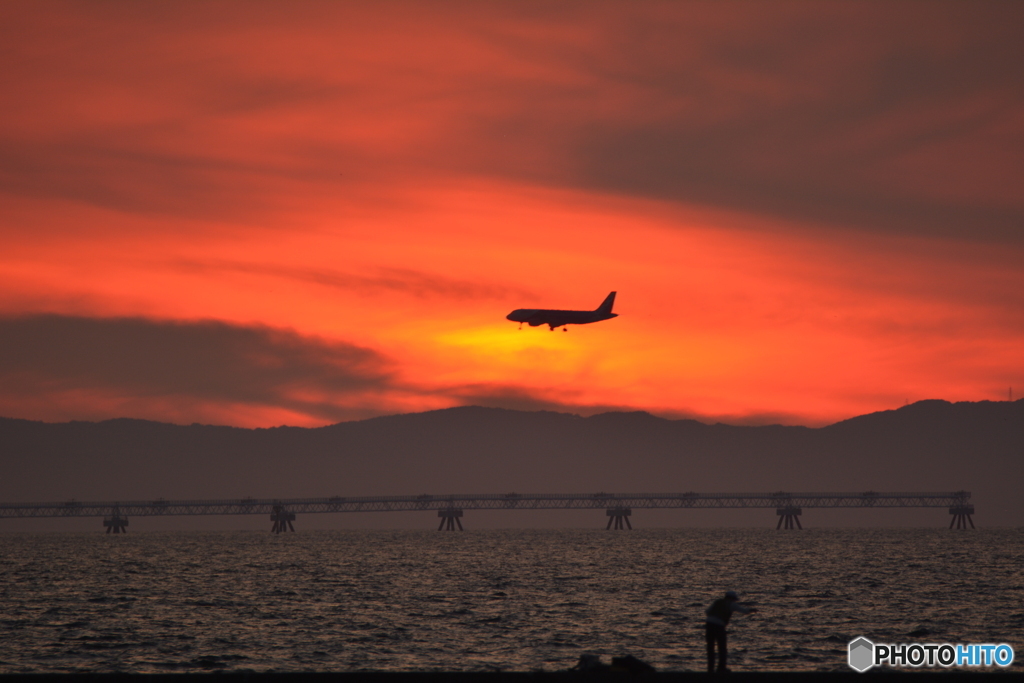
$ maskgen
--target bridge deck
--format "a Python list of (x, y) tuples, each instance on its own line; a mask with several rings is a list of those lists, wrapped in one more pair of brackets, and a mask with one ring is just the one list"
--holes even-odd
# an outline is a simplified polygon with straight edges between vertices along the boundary
[(855, 493), (798, 493), (784, 492), (762, 493), (612, 493), (602, 492), (586, 494), (465, 494), (396, 496), (265, 499), (115, 501), (75, 501), (40, 503), (0, 503), (0, 518), (93, 517), (115, 514), (126, 516), (215, 515), (264, 515), (283, 510), (293, 513), (327, 513), (446, 510), (451, 508), (466, 510), (549, 510), (630, 508), (638, 509), (725, 508), (922, 508), (963, 507), (969, 504), (971, 492), (867, 492)]

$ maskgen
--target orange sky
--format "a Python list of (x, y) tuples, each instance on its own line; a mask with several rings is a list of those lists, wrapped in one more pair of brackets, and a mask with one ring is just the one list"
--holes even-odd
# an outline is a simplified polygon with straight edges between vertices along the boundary
[[(738, 423), (822, 424), (920, 399), (1001, 400), (1024, 390), (1024, 85), (1018, 4), (728, 3), (128, 3), (8, 4), (0, 28), (6, 66), (0, 83), (0, 415), (53, 421), (121, 417), (248, 426), (305, 425), (467, 404), (584, 413), (623, 409)], [(558, 332), (518, 328), (503, 316), (518, 307), (594, 308), (611, 289), (619, 292), (614, 320)]]

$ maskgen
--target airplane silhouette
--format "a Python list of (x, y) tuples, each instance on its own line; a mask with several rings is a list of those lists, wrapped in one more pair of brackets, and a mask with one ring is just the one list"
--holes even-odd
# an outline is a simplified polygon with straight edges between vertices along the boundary
[(572, 310), (537, 309), (516, 309), (506, 316), (508, 320), (519, 322), (521, 327), (522, 323), (527, 323), (531, 326), (549, 325), (551, 332), (557, 327), (563, 327), (563, 331), (567, 331), (567, 324), (587, 324), (610, 319), (619, 315), (611, 312), (616, 294), (614, 290), (609, 294), (598, 308), (592, 311)]

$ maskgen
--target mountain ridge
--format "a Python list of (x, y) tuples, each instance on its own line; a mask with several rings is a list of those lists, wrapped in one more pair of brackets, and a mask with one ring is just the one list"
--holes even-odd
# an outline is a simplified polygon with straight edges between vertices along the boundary
[(959, 406), (1011, 406), (1024, 403), (1024, 398), (1013, 401), (970, 401), (952, 402), (942, 399), (925, 399), (894, 409), (888, 409), (856, 416), (818, 427), (772, 423), (763, 425), (735, 425), (719, 421), (710, 423), (691, 418), (670, 418), (658, 416), (644, 410), (626, 411), (608, 411), (588, 416), (565, 412), (546, 410), (534, 411), (474, 405), (458, 406), (407, 413), (399, 413), (334, 423), (317, 427), (303, 427), (291, 425), (280, 425), (250, 428), (227, 425), (200, 423), (180, 424), (140, 418), (119, 417), (102, 420), (74, 420), (55, 422), (0, 416), (0, 421), (54, 425), (71, 424), (139, 423), (166, 425), (181, 427), (212, 427), (255, 431), (284, 429), (307, 430), (327, 429), (344, 425), (450, 413), (479, 412), (515, 414), (566, 416), (582, 420), (606, 419), (610, 416), (635, 416), (658, 421), (677, 423), (692, 423), (710, 427), (721, 426), (740, 428), (787, 427), (796, 427), (808, 429), (825, 429), (846, 423), (874, 417), (914, 411), (924, 406), (941, 406), (947, 408), (955, 408)]

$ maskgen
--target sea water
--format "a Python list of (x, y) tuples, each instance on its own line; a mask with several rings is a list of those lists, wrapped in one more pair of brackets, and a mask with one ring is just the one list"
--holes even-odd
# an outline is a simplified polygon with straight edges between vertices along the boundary
[(549, 671), (569, 669), (585, 652), (610, 657), (631, 654), (662, 670), (699, 671), (706, 666), (703, 636), (704, 608), (729, 589), (760, 610), (730, 623), (730, 666), (735, 670), (846, 671), (847, 642), (861, 636), (882, 643), (1010, 643), (1018, 654), (1012, 669), (1019, 670), (1024, 659), (1024, 529), (814, 529), (799, 531), (764, 529), (643, 529), (628, 531), (581, 530), (399, 531), (310, 531), (273, 535), (259, 532), (100, 534), (0, 534), (0, 672), (399, 671)]

